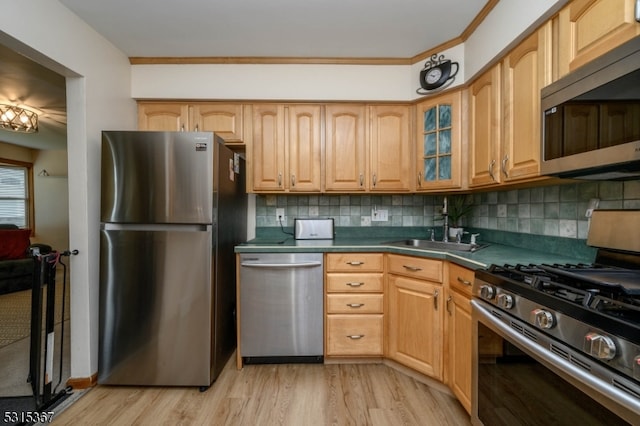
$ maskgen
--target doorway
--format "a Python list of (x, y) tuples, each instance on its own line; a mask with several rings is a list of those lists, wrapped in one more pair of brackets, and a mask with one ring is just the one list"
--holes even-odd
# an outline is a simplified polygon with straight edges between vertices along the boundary
[[(58, 74), (4, 45), (0, 45), (0, 103), (4, 104), (29, 107), (38, 113), (38, 132), (29, 134), (0, 130), (0, 160), (7, 164), (23, 163), (30, 165), (29, 180), (32, 211), (27, 227), (32, 230), (30, 242), (51, 246), (53, 250), (61, 252), (69, 249), (69, 201), (67, 171), (66, 78)], [(31, 288), (0, 295), (0, 315), (5, 315), (0, 322), (0, 399), (17, 404), (20, 397), (31, 395), (31, 386), (29, 382), (29, 361), (31, 318)], [(59, 265), (55, 270), (55, 322), (53, 342), (54, 348), (52, 385), (63, 390), (70, 375), (70, 270)], [(62, 260), (67, 265), (71, 264), (67, 258)]]

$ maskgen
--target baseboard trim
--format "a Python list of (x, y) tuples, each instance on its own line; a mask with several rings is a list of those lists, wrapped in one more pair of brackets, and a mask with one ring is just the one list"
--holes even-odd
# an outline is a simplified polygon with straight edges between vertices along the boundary
[(97, 373), (95, 373), (89, 377), (74, 378), (70, 378), (66, 381), (67, 386), (71, 386), (74, 389), (86, 389), (97, 385)]

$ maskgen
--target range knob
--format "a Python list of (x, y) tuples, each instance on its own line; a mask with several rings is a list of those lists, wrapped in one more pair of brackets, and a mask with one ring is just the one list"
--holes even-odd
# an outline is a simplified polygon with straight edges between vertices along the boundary
[(614, 358), (616, 354), (616, 346), (614, 341), (610, 337), (594, 332), (586, 334), (584, 341), (583, 350), (596, 358), (602, 360), (610, 360)]
[(513, 297), (511, 295), (502, 293), (504, 294), (502, 294), (498, 295), (497, 300), (497, 304), (504, 309), (511, 309), (514, 305), (513, 301)]
[(495, 296), (495, 288), (489, 285), (482, 285), (480, 288), (480, 296), (485, 299), (489, 300), (494, 298)]
[(638, 380), (640, 380), (640, 355), (639, 355), (635, 357), (633, 363), (633, 377)]
[(537, 326), (543, 329), (551, 329), (555, 325), (555, 321), (554, 317), (552, 313), (543, 309), (534, 309), (531, 315), (533, 323)]

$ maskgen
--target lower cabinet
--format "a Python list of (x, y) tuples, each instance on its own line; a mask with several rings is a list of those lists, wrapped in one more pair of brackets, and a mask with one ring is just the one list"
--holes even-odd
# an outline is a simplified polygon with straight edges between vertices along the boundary
[(471, 287), (474, 277), (474, 271), (450, 263), (449, 268), (446, 305), (446, 347), (448, 351), (447, 360), (445, 364), (446, 380), (450, 388), (465, 409), (470, 413), (471, 409), (472, 353), (472, 335), (471, 298), (472, 294)]
[(443, 326), (442, 261), (389, 254), (388, 259), (387, 291), (388, 303), (388, 329), (387, 356), (391, 359), (424, 374), (439, 380), (443, 380)]
[(331, 253), (326, 255), (325, 304), (325, 357), (381, 357), (383, 353), (384, 311), (383, 280), (383, 253)]

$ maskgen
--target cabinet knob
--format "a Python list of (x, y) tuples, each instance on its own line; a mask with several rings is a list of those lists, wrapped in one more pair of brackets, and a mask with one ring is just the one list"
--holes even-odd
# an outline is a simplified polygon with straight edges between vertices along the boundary
[(374, 187), (376, 186), (377, 182), (377, 176), (375, 172), (372, 176), (372, 182)]
[(363, 173), (360, 173), (359, 177), (359, 181), (360, 187), (363, 187), (364, 185), (364, 177)]
[(422, 177), (422, 172), (420, 172), (422, 171), (418, 172), (417, 183), (418, 187), (421, 187)]
[(278, 187), (281, 187), (282, 185), (282, 173), (279, 173), (278, 175), (278, 179), (277, 181)]
[(295, 174), (292, 174), (291, 177), (291, 183), (292, 187), (294, 187), (296, 183), (296, 179)]

